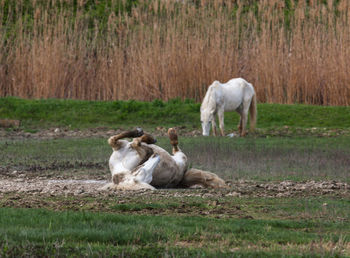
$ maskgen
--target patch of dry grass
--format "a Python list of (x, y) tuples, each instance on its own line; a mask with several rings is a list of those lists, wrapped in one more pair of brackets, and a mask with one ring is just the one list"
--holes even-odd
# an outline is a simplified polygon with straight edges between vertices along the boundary
[[(79, 0), (75, 11), (71, 8), (56, 8), (53, 3), (50, 8), (40, 1), (33, 2), (31, 11), (24, 10), (24, 1), (16, 1), (9, 9), (3, 8), (8, 1), (2, 0), (0, 4), (4, 11), (0, 12), (0, 50), (0, 96), (13, 95), (26, 98), (66, 98), (100, 100), (133, 99), (144, 100), (180, 98), (193, 98), (200, 101), (204, 95), (207, 87), (213, 80), (225, 81), (234, 77), (243, 77), (254, 84), (260, 102), (321, 104), (326, 105), (350, 105), (350, 80), (348, 73), (350, 54), (350, 23), (348, 15), (350, 6), (348, 0), (330, 1), (310, 1), (308, 5), (303, 1), (212, 1), (141, 1), (127, 12), (114, 12), (121, 1), (112, 0), (102, 15), (107, 16), (102, 20), (86, 14), (87, 3)], [(28, 16), (11, 17), (11, 8), (16, 9), (14, 13), (29, 12)], [(95, 6), (98, 11), (105, 0)], [(73, 0), (67, 0), (67, 6), (72, 5)], [(16, 26), (10, 26), (14, 21)]]

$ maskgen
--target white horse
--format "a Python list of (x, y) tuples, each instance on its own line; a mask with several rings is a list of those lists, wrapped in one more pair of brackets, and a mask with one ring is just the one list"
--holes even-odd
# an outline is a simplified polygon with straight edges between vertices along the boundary
[[(143, 133), (142, 129), (138, 129), (121, 133), (111, 137), (107, 141), (112, 148), (113, 152), (109, 160), (109, 165), (112, 176), (112, 183), (106, 185), (102, 189), (118, 189), (127, 190), (150, 189), (154, 190), (157, 187), (163, 188), (186, 187), (191, 187), (195, 186), (217, 188), (226, 187), (225, 182), (215, 174), (209, 172), (196, 169), (187, 169), (187, 156), (178, 148), (178, 140), (176, 131), (172, 128), (168, 129), (168, 134), (173, 150), (173, 156), (162, 148), (154, 144), (156, 141), (151, 135)], [(131, 142), (122, 139), (124, 138), (134, 138)]]
[(240, 121), (238, 125), (239, 133), (242, 137), (246, 135), (245, 129), (247, 124), (248, 110), (250, 114), (250, 130), (252, 131), (255, 129), (257, 113), (256, 96), (253, 86), (245, 80), (241, 78), (230, 79), (227, 83), (221, 83), (218, 81), (214, 81), (209, 87), (201, 105), (201, 121), (203, 133), (204, 136), (208, 136), (210, 132), (210, 122), (213, 129), (213, 134), (217, 136), (216, 127), (216, 114), (218, 115), (221, 134), (224, 137), (224, 112), (234, 110), (240, 114)]

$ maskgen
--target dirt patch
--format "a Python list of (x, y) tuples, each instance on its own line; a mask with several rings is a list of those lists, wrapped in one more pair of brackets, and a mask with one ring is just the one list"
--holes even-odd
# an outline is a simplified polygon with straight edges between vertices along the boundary
[(106, 130), (105, 128), (101, 128), (81, 130), (73, 130), (57, 128), (50, 128), (52, 129), (33, 130), (30, 132), (24, 130), (18, 129), (10, 130), (0, 129), (0, 138), (11, 139), (27, 139), (25, 138), (34, 139), (47, 139), (68, 138), (89, 138), (87, 137), (107, 138), (113, 135), (117, 134), (121, 132), (121, 130)]
[[(17, 128), (11, 130), (7, 130), (3, 128), (0, 128), (0, 139), (23, 139), (27, 138), (40, 139), (74, 138), (86, 138), (90, 137), (107, 138), (126, 130), (121, 128), (116, 130), (112, 130), (105, 127), (101, 127), (99, 128), (92, 128), (81, 130), (72, 130), (65, 128), (55, 128), (36, 130), (31, 130), (31, 132)], [(329, 137), (334, 137), (344, 135), (350, 135), (350, 130), (346, 129), (311, 128), (293, 128), (286, 126), (285, 127), (273, 129), (256, 129), (255, 133), (251, 134), (255, 137), (280, 136), (306, 136)], [(202, 134), (201, 130), (187, 127), (185, 126), (180, 126), (178, 127), (174, 127), (177, 131), (179, 135), (187, 137), (194, 137), (201, 136)], [(167, 128), (158, 126), (148, 132), (157, 137), (162, 136), (167, 136)], [(231, 131), (231, 135), (235, 135), (238, 137), (238, 132), (232, 133)]]
[(103, 191), (100, 188), (109, 181), (105, 180), (96, 180), (96, 177), (77, 180), (75, 179), (48, 178), (42, 175), (25, 174), (27, 173), (15, 171), (15, 174), (4, 174), (0, 175), (0, 194), (5, 193), (23, 193), (35, 195), (49, 195), (53, 196), (70, 195), (90, 195), (92, 196), (114, 194), (121, 196), (140, 195), (149, 194), (156, 196), (162, 197), (163, 195), (177, 197), (186, 196), (184, 197), (196, 196), (214, 198), (218, 198), (222, 196), (242, 197), (246, 196), (253, 197), (282, 197), (305, 196), (312, 196), (327, 195), (349, 197), (350, 184), (344, 182), (330, 181), (312, 181), (298, 182), (288, 181), (265, 183), (259, 183), (252, 181), (241, 181), (227, 182), (230, 188), (226, 189), (163, 189), (155, 191), (141, 190), (143, 191)]
[(206, 216), (217, 218), (233, 218), (254, 219), (255, 213), (248, 210), (244, 207), (237, 204), (237, 198), (270, 198), (308, 198), (314, 196), (323, 196), (341, 198), (350, 198), (350, 185), (344, 182), (328, 181), (318, 182), (314, 181), (298, 182), (287, 181), (266, 183), (259, 183), (251, 181), (240, 181), (228, 182), (229, 189), (159, 189), (154, 191), (148, 190), (129, 191), (111, 190), (100, 190), (109, 180), (87, 178), (83, 179), (65, 179), (52, 177), (48, 178), (43, 175), (36, 177), (32, 175), (27, 176), (25, 172), (18, 172), (14, 175), (0, 175), (0, 207), (33, 208), (42, 208), (61, 211), (66, 210), (85, 210), (97, 212), (111, 212), (127, 214), (167, 215)]
[(100, 180), (78, 180), (44, 179), (37, 178), (28, 179), (19, 177), (21, 178), (2, 179), (0, 183), (0, 193), (24, 193), (34, 195), (48, 195), (52, 196), (65, 195), (75, 195), (90, 194), (94, 194), (98, 193), (100, 188), (108, 181)]
[[(111, 135), (112, 136), (120, 133), (126, 129), (111, 130), (103, 127), (104, 128), (93, 128), (81, 130), (72, 130), (59, 128), (55, 128), (38, 130), (31, 130), (31, 132), (19, 129), (7, 130), (0, 127), (0, 139), (27, 139), (25, 138), (34, 139), (47, 139), (70, 138), (87, 138), (91, 137), (108, 139)], [(183, 126), (181, 127), (175, 127), (178, 132), (183, 136), (201, 136), (201, 130), (195, 130), (187, 128)], [(157, 127), (149, 133), (155, 136), (167, 136), (167, 129), (163, 127)]]

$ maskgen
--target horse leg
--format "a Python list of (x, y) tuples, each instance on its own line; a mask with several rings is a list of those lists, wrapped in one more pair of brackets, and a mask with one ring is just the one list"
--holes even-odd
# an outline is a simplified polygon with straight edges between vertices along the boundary
[(239, 134), (241, 135), (242, 131), (242, 123), (243, 107), (243, 103), (239, 104), (241, 105), (236, 109), (237, 114), (238, 113), (240, 117), (240, 119), (237, 127), (238, 129)]
[(123, 147), (124, 145), (125, 144), (121, 141), (119, 141), (120, 139), (127, 138), (131, 138), (138, 137), (143, 135), (143, 131), (142, 128), (136, 128), (136, 129), (128, 131), (123, 132), (119, 134), (113, 136), (108, 139), (108, 143), (113, 149), (117, 150)]
[(146, 133), (136, 139), (140, 140), (139, 141), (139, 142), (143, 142), (149, 144), (154, 144), (158, 141), (151, 135)]
[(179, 151), (180, 151), (179, 147), (178, 146), (178, 138), (176, 130), (173, 128), (169, 128), (168, 131), (168, 136), (170, 140), (171, 145), (173, 146), (172, 150), (173, 154), (174, 154)]
[(248, 114), (244, 113), (242, 115), (242, 130), (241, 128), (240, 136), (244, 137), (246, 134), (245, 128), (246, 126), (247, 119), (247, 115)]
[(141, 165), (137, 167), (132, 171), (131, 172), (132, 175), (135, 176), (136, 182), (141, 182), (145, 183), (150, 184), (152, 180), (153, 171), (160, 161), (160, 158), (158, 154), (154, 154), (145, 162)]
[(228, 186), (226, 185), (224, 180), (219, 177), (215, 174), (208, 171), (205, 171), (197, 169), (191, 168), (186, 171), (182, 180), (179, 184), (179, 187), (182, 187), (189, 188), (198, 186), (208, 188), (227, 188)]
[[(131, 147), (135, 149), (141, 158), (142, 159), (140, 163), (138, 164), (142, 164), (149, 159), (149, 158), (153, 153), (153, 149), (150, 147), (146, 145), (148, 144), (152, 144), (156, 143), (156, 140), (152, 135), (148, 134), (144, 134), (141, 136), (133, 139), (133, 140), (131, 144)], [(141, 144), (142, 142), (147, 144)]]
[(187, 169), (187, 157), (181, 150), (178, 146), (178, 138), (176, 130), (173, 128), (169, 128), (168, 133), (171, 145), (173, 146), (172, 150), (173, 154), (174, 155), (170, 157), (175, 161), (177, 167), (173, 166), (172, 173), (169, 169), (168, 174), (173, 178), (171, 181), (174, 183), (175, 182), (179, 182), (183, 176), (183, 175)]
[(212, 127), (214, 137), (215, 136), (217, 136), (217, 130), (216, 125), (215, 116), (214, 114), (214, 119), (210, 122), (212, 122)]
[(240, 135), (243, 137), (246, 135), (246, 127), (248, 115), (249, 107), (249, 103), (247, 103), (245, 102), (243, 106), (242, 117), (241, 115), (242, 123), (241, 121), (242, 127)]
[(240, 119), (237, 127), (239, 132), (240, 135), (242, 131), (242, 116), (243, 115), (239, 114), (240, 115)]
[(225, 136), (224, 131), (224, 111), (225, 110), (221, 109), (218, 111), (219, 125), (221, 133), (221, 136)]

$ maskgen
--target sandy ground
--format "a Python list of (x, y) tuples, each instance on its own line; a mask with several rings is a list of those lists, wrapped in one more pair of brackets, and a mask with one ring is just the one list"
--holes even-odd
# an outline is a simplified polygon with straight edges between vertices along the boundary
[(229, 186), (228, 189), (187, 189), (183, 190), (175, 189), (161, 189), (153, 191), (148, 190), (132, 191), (127, 191), (111, 190), (105, 191), (100, 188), (109, 182), (107, 180), (85, 179), (70, 179), (48, 178), (39, 175), (38, 177), (28, 176), (24, 173), (17, 172), (9, 175), (0, 175), (0, 194), (13, 193), (25, 193), (29, 195), (38, 195), (63, 196), (71, 195), (78, 196), (82, 195), (93, 196), (113, 194), (124, 195), (146, 194), (161, 195), (165, 194), (169, 195), (202, 196), (227, 196), (242, 197), (246, 196), (263, 197), (282, 197), (305, 196), (316, 196), (329, 195), (343, 197), (350, 197), (350, 184), (342, 182), (330, 181), (315, 182), (315, 181), (296, 182), (288, 181), (263, 183), (259, 183), (252, 181), (241, 181), (227, 182)]

